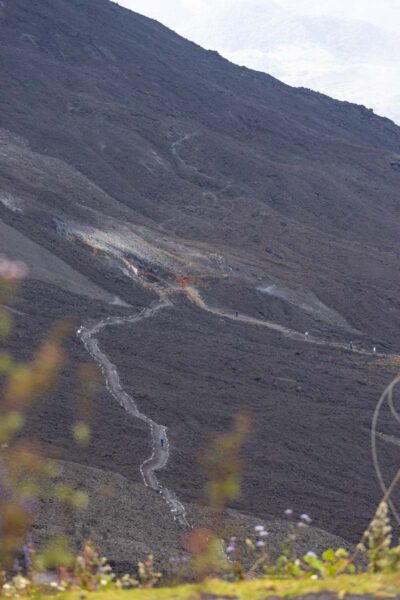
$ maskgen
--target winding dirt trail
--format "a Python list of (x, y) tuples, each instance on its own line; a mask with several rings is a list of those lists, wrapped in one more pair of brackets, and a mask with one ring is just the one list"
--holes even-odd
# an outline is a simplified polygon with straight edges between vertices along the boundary
[[(399, 359), (400, 355), (371, 352), (354, 347), (350, 348), (349, 344), (334, 342), (317, 338), (291, 329), (272, 322), (257, 319), (247, 315), (241, 315), (233, 311), (209, 306), (201, 296), (197, 289), (189, 286), (185, 288), (186, 296), (192, 303), (201, 309), (220, 317), (248, 324), (266, 327), (296, 341), (300, 341), (304, 343), (310, 343), (334, 348), (365, 356), (391, 358)], [(400, 383), (400, 375), (388, 387), (382, 395), (376, 407), (371, 428), (371, 438), (372, 458), (376, 475), (382, 490), (385, 495), (388, 491), (388, 487), (384, 481), (381, 467), (378, 458), (377, 443), (377, 439), (381, 439), (382, 441), (393, 445), (400, 446), (400, 438), (377, 431), (377, 426), (379, 414), (384, 402), (387, 400), (392, 414), (399, 425), (400, 421), (400, 414), (394, 406), (393, 399), (393, 388)], [(397, 522), (400, 526), (400, 514), (394, 505), (393, 501), (389, 498), (388, 503)]]
[(337, 349), (350, 351), (359, 355), (382, 357), (399, 357), (394, 355), (370, 352), (357, 348), (350, 349), (348, 344), (324, 340), (311, 335), (307, 335), (270, 321), (258, 319), (248, 315), (237, 313), (233, 310), (214, 307), (207, 304), (197, 289), (191, 286), (180, 288), (170, 285), (163, 288), (156, 284), (147, 282), (135, 272), (131, 274), (135, 280), (140, 282), (144, 287), (150, 288), (160, 296), (160, 300), (135, 315), (124, 317), (112, 316), (105, 318), (90, 326), (81, 326), (77, 333), (87, 351), (101, 368), (107, 388), (111, 395), (129, 414), (142, 421), (149, 427), (152, 441), (152, 454), (140, 467), (143, 480), (146, 485), (161, 494), (169, 507), (175, 519), (183, 526), (189, 526), (187, 519), (185, 507), (171, 490), (161, 485), (155, 473), (167, 465), (170, 454), (170, 447), (166, 427), (158, 423), (139, 410), (134, 398), (123, 389), (116, 366), (109, 359), (104, 352), (100, 349), (97, 337), (101, 330), (107, 327), (119, 326), (127, 324), (133, 324), (152, 317), (162, 310), (174, 306), (168, 297), (173, 293), (179, 292), (184, 293), (190, 302), (202, 310), (214, 315), (237, 322), (244, 323), (248, 325), (265, 327), (295, 341), (331, 347)]
[(135, 315), (126, 317), (108, 317), (90, 326), (81, 326), (77, 333), (88, 352), (101, 368), (108, 391), (114, 398), (129, 414), (142, 421), (150, 428), (152, 443), (152, 454), (140, 467), (143, 480), (146, 485), (161, 494), (167, 503), (176, 520), (182, 525), (188, 526), (185, 508), (172, 491), (160, 484), (155, 473), (168, 463), (170, 450), (166, 427), (159, 424), (139, 410), (134, 398), (123, 389), (117, 369), (100, 348), (97, 336), (101, 330), (107, 327), (136, 323), (144, 319), (150, 318), (162, 310), (173, 305), (166, 296), (159, 301)]
[(220, 317), (243, 323), (250, 325), (262, 326), (274, 331), (276, 331), (284, 336), (296, 341), (324, 346), (348, 351), (359, 355), (389, 358), (400, 358), (398, 355), (372, 352), (359, 348), (354, 347), (350, 349), (349, 344), (321, 339), (314, 336), (305, 334), (270, 321), (258, 319), (249, 315), (241, 314), (236, 315), (236, 311), (213, 307), (207, 304), (201, 296), (198, 290), (188, 285), (185, 289), (185, 293), (188, 299), (195, 305), (205, 311)]

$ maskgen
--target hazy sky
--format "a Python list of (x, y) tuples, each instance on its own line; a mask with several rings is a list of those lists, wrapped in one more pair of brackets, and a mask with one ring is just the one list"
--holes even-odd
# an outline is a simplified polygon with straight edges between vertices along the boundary
[(214, 49), (234, 62), (267, 72), (292, 85), (312, 88), (338, 98), (364, 104), (400, 123), (400, 0), (118, 0), (119, 4), (158, 20), (177, 32), (207, 48)]

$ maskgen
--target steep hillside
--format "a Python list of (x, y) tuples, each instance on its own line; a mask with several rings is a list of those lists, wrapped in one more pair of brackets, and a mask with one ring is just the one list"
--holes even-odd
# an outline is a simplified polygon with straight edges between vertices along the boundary
[[(262, 517), (279, 516), (287, 506), (312, 513), (318, 526), (352, 540), (358, 537), (380, 497), (369, 455), (369, 428), (375, 401), (394, 372), (386, 357), (399, 350), (397, 331), (400, 325), (399, 232), (400, 128), (360, 106), (339, 102), (308, 90), (291, 88), (269, 76), (234, 65), (180, 37), (158, 23), (128, 11), (106, 0), (1, 0), (0, 5), (0, 252), (26, 260), (30, 270), (11, 342), (16, 353), (24, 357), (57, 316), (74, 315), (79, 335), (67, 342), (70, 360), (56, 390), (35, 409), (27, 426), (27, 435), (40, 439), (46, 450), (64, 459), (115, 472), (135, 482), (142, 482), (141, 466), (152, 453), (147, 481), (165, 494), (167, 512), (171, 506), (169, 493), (183, 502), (200, 499), (202, 482), (196, 460), (210, 433), (227, 429), (232, 414), (246, 406), (253, 418), (253, 431), (247, 443), (243, 497), (234, 508)], [(73, 393), (77, 362), (97, 361), (108, 379), (97, 396), (92, 415), (94, 438), (84, 454), (71, 445), (70, 428), (75, 407)], [(399, 447), (382, 441), (381, 456), (387, 478), (400, 460)], [(381, 431), (395, 433), (388, 416)], [(165, 448), (158, 450), (165, 429), (169, 428)]]

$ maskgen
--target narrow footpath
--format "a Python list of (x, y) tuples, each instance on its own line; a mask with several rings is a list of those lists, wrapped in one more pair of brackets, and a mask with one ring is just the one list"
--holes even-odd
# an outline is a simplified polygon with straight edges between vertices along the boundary
[(146, 485), (162, 495), (176, 520), (183, 526), (189, 526), (187, 519), (185, 507), (171, 490), (161, 485), (155, 473), (169, 464), (170, 448), (166, 427), (158, 423), (140, 411), (134, 399), (122, 387), (117, 368), (100, 348), (97, 337), (100, 331), (105, 328), (137, 323), (141, 320), (151, 318), (163, 309), (173, 306), (169, 298), (171, 293), (183, 292), (191, 303), (203, 310), (214, 315), (249, 325), (265, 327), (298, 342), (315, 344), (353, 352), (360, 355), (380, 357), (400, 358), (396, 355), (369, 352), (355, 347), (350, 350), (349, 345), (344, 343), (329, 341), (299, 332), (270, 321), (260, 319), (231, 310), (213, 307), (209, 306), (196, 288), (189, 286), (180, 289), (172, 287), (162, 289), (157, 286), (151, 285), (142, 280), (142, 285), (151, 289), (159, 294), (160, 300), (133, 316), (123, 317), (107, 317), (90, 326), (81, 326), (77, 333), (88, 352), (101, 368), (107, 388), (116, 401), (130, 414), (145, 423), (150, 429), (152, 444), (152, 454), (140, 467), (143, 480)]
[(164, 298), (134, 316), (122, 317), (108, 317), (90, 326), (81, 326), (77, 333), (88, 352), (101, 368), (107, 388), (114, 399), (132, 416), (142, 421), (150, 428), (152, 443), (152, 454), (140, 467), (143, 480), (145, 485), (160, 493), (167, 503), (175, 519), (183, 526), (188, 526), (185, 507), (177, 498), (173, 492), (159, 483), (155, 472), (166, 466), (168, 462), (170, 450), (166, 427), (159, 424), (139, 410), (134, 398), (123, 389), (117, 369), (107, 356), (100, 349), (97, 337), (101, 330), (107, 327), (119, 326), (127, 324), (133, 324), (152, 317), (162, 310), (172, 305), (168, 298)]

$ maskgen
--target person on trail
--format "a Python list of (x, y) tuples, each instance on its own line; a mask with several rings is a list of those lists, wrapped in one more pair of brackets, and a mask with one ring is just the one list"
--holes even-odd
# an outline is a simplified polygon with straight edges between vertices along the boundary
[(307, 330), (304, 335), (305, 335), (306, 339), (309, 335), (309, 333)]
[(161, 441), (161, 447), (164, 447), (164, 438), (161, 438), (160, 443)]
[(235, 314), (236, 316), (236, 318), (238, 318), (238, 314), (239, 314), (237, 310)]
[(376, 348), (374, 345), (373, 350), (373, 354), (376, 354)]
[(353, 350), (353, 343), (354, 342), (350, 341), (349, 346), (350, 350)]

